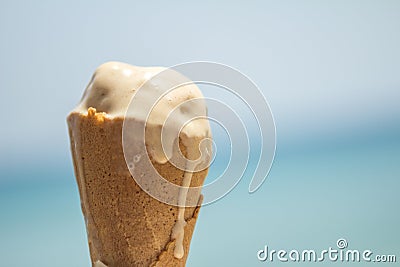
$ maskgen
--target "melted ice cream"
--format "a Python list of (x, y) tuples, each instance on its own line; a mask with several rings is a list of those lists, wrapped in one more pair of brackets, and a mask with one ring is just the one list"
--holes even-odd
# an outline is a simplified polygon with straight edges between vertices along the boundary
[[(165, 70), (165, 68), (157, 67), (138, 67), (118, 62), (108, 62), (97, 68), (78, 106), (73, 112), (87, 114), (89, 108), (95, 108), (97, 112), (103, 112), (110, 117), (127, 117), (146, 122), (146, 144), (150, 144), (148, 154), (157, 162), (161, 164), (166, 163), (173, 155), (175, 142), (179, 137), (187, 150), (187, 157), (191, 160), (186, 163), (182, 187), (179, 191), (178, 204), (179, 208), (177, 221), (170, 236), (177, 241), (174, 253), (175, 258), (182, 258), (184, 254), (183, 241), (186, 222), (184, 217), (187, 194), (190, 185), (193, 172), (199, 164), (198, 159), (202, 160), (199, 149), (199, 140), (212, 137), (207, 117), (207, 110), (204, 102), (198, 101), (185, 105), (180, 105), (188, 100), (204, 98), (195, 84), (189, 83), (169, 91), (154, 103), (154, 96), (159, 95), (161, 91), (176, 83), (176, 79), (180, 80), (184, 76), (172, 71), (170, 76), (164, 76), (160, 79), (150, 79), (157, 74)], [(134, 109), (127, 109), (132, 98), (140, 87), (142, 87), (139, 101), (135, 101), (136, 105)], [(155, 105), (150, 114), (141, 105), (145, 106), (149, 104)], [(203, 119), (190, 120), (191, 118), (203, 115)], [(161, 143), (160, 134), (162, 128), (163, 143)], [(174, 111), (172, 119), (168, 118), (169, 114)], [(210, 146), (207, 151), (212, 151)], [(174, 109), (179, 106), (178, 111)]]

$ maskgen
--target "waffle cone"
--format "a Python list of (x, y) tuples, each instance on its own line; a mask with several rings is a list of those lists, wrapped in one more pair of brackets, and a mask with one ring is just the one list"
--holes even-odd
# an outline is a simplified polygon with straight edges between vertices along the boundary
[[(87, 115), (76, 112), (71, 113), (67, 119), (68, 123), (75, 173), (80, 195), (82, 212), (85, 218), (92, 266), (98, 261), (109, 267), (150, 266), (185, 266), (194, 229), (200, 207), (189, 207), (185, 209), (185, 219), (187, 223), (184, 229), (184, 239), (183, 243), (185, 254), (180, 260), (174, 257), (175, 240), (171, 239), (171, 233), (177, 219), (178, 207), (165, 204), (155, 199), (141, 189), (129, 171), (124, 158), (122, 143), (122, 134), (123, 118), (109, 118), (103, 113), (97, 113), (95, 109), (90, 108)], [(168, 162), (164, 164), (159, 164), (152, 161), (159, 174), (170, 182), (180, 185), (184, 175), (184, 171), (177, 168)], [(191, 186), (201, 186), (207, 174), (208, 169), (193, 174)], [(181, 150), (185, 155), (185, 147), (180, 144)]]

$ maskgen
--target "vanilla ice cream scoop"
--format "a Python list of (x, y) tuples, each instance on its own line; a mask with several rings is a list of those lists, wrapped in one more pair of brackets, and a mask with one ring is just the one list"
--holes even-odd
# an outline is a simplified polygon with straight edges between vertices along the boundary
[[(211, 133), (209, 123), (207, 119), (207, 109), (204, 101), (200, 101), (204, 97), (197, 86), (181, 74), (175, 71), (160, 67), (138, 67), (119, 62), (108, 62), (97, 68), (79, 104), (74, 111), (84, 113), (91, 107), (95, 108), (97, 112), (103, 112), (112, 117), (126, 117), (146, 121), (148, 132), (145, 140), (154, 148), (150, 150), (151, 155), (158, 163), (164, 163), (172, 157), (174, 139), (180, 137), (185, 144), (194, 138), (211, 138)], [(133, 97), (139, 88), (143, 89), (135, 101), (135, 107), (128, 108)], [(193, 155), (187, 155), (192, 159), (199, 157), (199, 151), (195, 150)], [(163, 126), (163, 137), (167, 139), (161, 145), (160, 132)], [(180, 105), (180, 107), (167, 122), (168, 116)], [(203, 119), (190, 120), (195, 117), (205, 117)], [(182, 83), (183, 85), (175, 88), (176, 83)], [(195, 99), (199, 100), (186, 103), (185, 101)], [(151, 110), (145, 107), (154, 106)]]

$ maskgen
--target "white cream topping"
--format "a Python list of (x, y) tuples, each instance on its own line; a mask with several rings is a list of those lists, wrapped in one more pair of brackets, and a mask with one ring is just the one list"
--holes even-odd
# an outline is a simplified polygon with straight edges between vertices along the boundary
[(119, 62), (107, 62), (98, 67), (92, 77), (86, 89), (80, 102), (74, 111), (79, 112), (86, 113), (88, 108), (91, 107), (95, 108), (99, 112), (104, 112), (113, 117), (123, 117), (134, 93), (145, 81), (164, 69), (160, 67), (138, 67)]
[[(207, 119), (198, 119), (190, 121), (192, 117), (208, 115), (204, 101), (200, 101), (203, 97), (198, 87), (192, 83), (181, 86), (170, 91), (157, 101), (157, 96), (170, 89), (178, 82), (190, 81), (179, 73), (160, 67), (138, 67), (118, 62), (108, 62), (97, 68), (78, 106), (73, 112), (87, 113), (88, 108), (93, 107), (98, 112), (103, 112), (112, 117), (129, 117), (146, 122), (146, 142), (149, 146), (149, 154), (159, 163), (165, 163), (172, 157), (174, 141), (178, 136), (189, 141), (193, 138), (211, 138), (209, 123)], [(140, 86), (144, 87), (137, 96), (141, 98), (136, 100), (134, 109), (128, 107), (137, 90)], [(160, 77), (151, 78), (164, 70), (165, 74)], [(147, 105), (155, 105), (149, 114)], [(163, 129), (163, 142), (161, 145), (160, 133)], [(186, 104), (180, 104), (192, 99), (197, 99), (197, 101), (190, 101)], [(172, 118), (168, 118), (170, 112), (174, 112)], [(185, 124), (184, 129), (179, 128)], [(174, 111), (177, 106), (178, 110)]]
[[(188, 158), (185, 168), (185, 172), (178, 198), (178, 204), (179, 208), (177, 221), (173, 228), (171, 237), (177, 241), (173, 255), (177, 258), (182, 258), (184, 254), (183, 241), (186, 222), (184, 216), (188, 190), (191, 182), (193, 172), (205, 159), (199, 150), (200, 140), (207, 138), (211, 138), (211, 134), (208, 120), (206, 119), (207, 111), (201, 92), (195, 84), (189, 83), (184, 85), (167, 92), (175, 84), (179, 81), (189, 81), (185, 77), (174, 71), (166, 72), (166, 68), (156, 67), (138, 67), (118, 62), (108, 62), (97, 68), (78, 106), (73, 112), (86, 113), (90, 107), (95, 108), (97, 112), (104, 112), (110, 117), (126, 117), (146, 122), (146, 143), (149, 148), (148, 152), (155, 161), (162, 164), (170, 160), (174, 152), (174, 145), (179, 137), (187, 150)], [(137, 99), (133, 102), (135, 109), (128, 108), (134, 95)], [(149, 114), (147, 106), (155, 106)], [(94, 266), (104, 266), (99, 260)], [(207, 146), (206, 151), (211, 151), (210, 142)], [(157, 103), (157, 99), (163, 92), (167, 93), (160, 98)], [(190, 120), (195, 117), (204, 117), (199, 119)], [(166, 75), (157, 76), (161, 72)], [(195, 99), (197, 101), (189, 101)]]

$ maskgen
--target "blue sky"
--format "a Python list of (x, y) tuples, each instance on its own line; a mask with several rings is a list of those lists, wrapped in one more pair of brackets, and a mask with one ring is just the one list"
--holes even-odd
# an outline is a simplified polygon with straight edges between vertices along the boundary
[(0, 155), (3, 164), (12, 164), (18, 161), (33, 161), (67, 157), (68, 145), (65, 117), (78, 101), (95, 68), (105, 61), (118, 60), (141, 66), (168, 66), (194, 60), (209, 60), (231, 65), (249, 76), (262, 90), (269, 102), (275, 117), (280, 145), (294, 145), (299, 142), (339, 135), (397, 127), (400, 118), (399, 91), (400, 81), (400, 38), (399, 1), (262, 1), (245, 4), (234, 1), (186, 3), (171, 0), (167, 3), (120, 1), (110, 4), (105, 1), (89, 1), (72, 3), (64, 1), (42, 1), (38, 3), (27, 1), (2, 2), (0, 10), (0, 32), (2, 39), (0, 46), (0, 88), (0, 112), (4, 115), (2, 120), (5, 126), (1, 132)]

